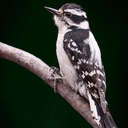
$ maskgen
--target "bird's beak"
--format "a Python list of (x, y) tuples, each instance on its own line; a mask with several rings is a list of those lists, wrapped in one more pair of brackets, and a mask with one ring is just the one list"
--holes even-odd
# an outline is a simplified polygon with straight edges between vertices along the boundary
[(51, 13), (58, 16), (62, 16), (61, 15), (60, 11), (53, 8), (47, 7), (45, 6), (44, 8), (46, 9)]

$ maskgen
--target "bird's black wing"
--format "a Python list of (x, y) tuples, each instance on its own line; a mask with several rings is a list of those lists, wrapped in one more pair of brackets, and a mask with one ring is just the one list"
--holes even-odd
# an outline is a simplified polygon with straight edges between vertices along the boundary
[(90, 47), (88, 43), (89, 34), (89, 30), (79, 29), (75, 29), (72, 31), (70, 31), (65, 34), (63, 44), (65, 45), (63, 46), (65, 51), (68, 56), (68, 57), (75, 69), (77, 73), (78, 77), (79, 80), (83, 82), (84, 82), (84, 86), (86, 86), (86, 88), (89, 92), (89, 93), (95, 102), (98, 102), (95, 104), (99, 105), (103, 112), (104, 111), (105, 113), (106, 109), (105, 93), (106, 87), (106, 83), (104, 70), (102, 67), (102, 69), (95, 65), (95, 63), (90, 63), (89, 60), (91, 56), (91, 51)]
[[(87, 43), (89, 36), (89, 30), (81, 29), (75, 29), (72, 31), (70, 31), (65, 34), (64, 39), (64, 49), (66, 52), (70, 60), (77, 72), (78, 76), (78, 78), (84, 81), (87, 85), (89, 84), (92, 84), (95, 85), (98, 79), (105, 82), (105, 78), (104, 69), (101, 69), (95, 65), (95, 63), (90, 64), (88, 61), (89, 60), (91, 56), (91, 52), (89, 44)], [(89, 86), (92, 93), (93, 95), (93, 91), (95, 92), (95, 96), (99, 97), (98, 90), (93, 85), (93, 88), (91, 88), (91, 85)], [(105, 85), (101, 85), (104, 91), (105, 91)], [(96, 72), (98, 71), (99, 73)]]

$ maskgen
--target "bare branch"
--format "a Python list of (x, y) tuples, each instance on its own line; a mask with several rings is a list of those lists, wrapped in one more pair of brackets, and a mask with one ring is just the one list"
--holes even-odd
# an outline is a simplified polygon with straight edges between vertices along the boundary
[[(5, 44), (0, 42), (0, 57), (14, 62), (24, 67), (39, 77), (47, 83), (53, 88), (54, 86), (54, 82), (47, 79), (51, 76), (51, 71), (49, 66), (43, 62), (43, 61), (29, 53), (19, 49)], [(88, 121), (93, 128), (98, 128), (97, 124), (96, 124), (92, 118), (88, 103), (88, 102), (77, 94), (67, 85), (65, 85), (61, 82), (59, 82), (57, 86), (57, 92), (80, 114), (84, 119)]]

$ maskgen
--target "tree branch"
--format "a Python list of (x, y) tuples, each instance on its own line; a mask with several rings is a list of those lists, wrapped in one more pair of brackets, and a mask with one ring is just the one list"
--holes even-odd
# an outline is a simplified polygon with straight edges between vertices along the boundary
[[(47, 79), (50, 78), (50, 77), (52, 73), (49, 66), (43, 62), (43, 61), (31, 54), (22, 50), (13, 47), (0, 42), (0, 57), (14, 62), (24, 67), (39, 77), (47, 83), (50, 87), (54, 88), (54, 81), (50, 80)], [(64, 85), (64, 82), (61, 82), (57, 83), (57, 92), (73, 107), (84, 119), (88, 121), (93, 128), (98, 128), (97, 124), (94, 121), (91, 115), (91, 113), (89, 107), (88, 102), (73, 91), (68, 85)]]

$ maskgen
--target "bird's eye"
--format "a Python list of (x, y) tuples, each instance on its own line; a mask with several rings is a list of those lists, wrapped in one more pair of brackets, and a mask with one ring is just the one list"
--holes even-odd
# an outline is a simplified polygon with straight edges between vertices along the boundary
[(65, 12), (65, 14), (67, 17), (71, 17), (73, 15), (69, 12)]

